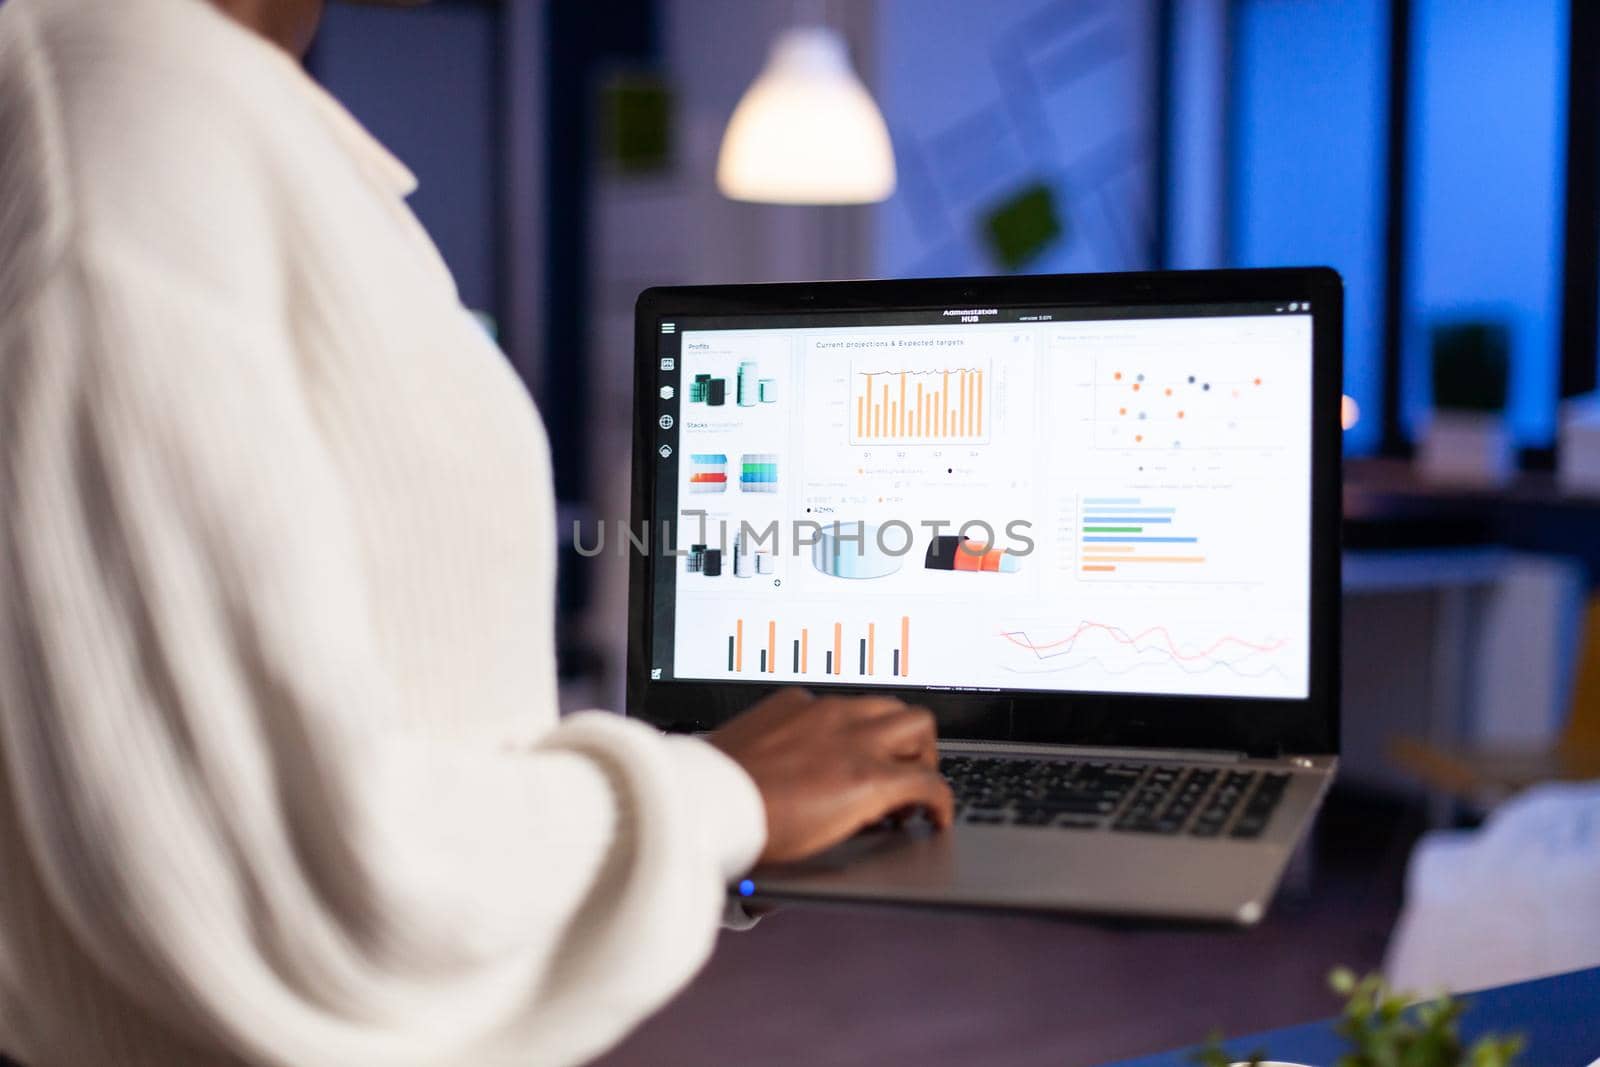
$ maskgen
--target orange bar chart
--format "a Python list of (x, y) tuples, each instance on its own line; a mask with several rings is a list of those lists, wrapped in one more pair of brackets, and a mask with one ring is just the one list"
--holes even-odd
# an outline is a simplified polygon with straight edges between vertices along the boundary
[(984, 373), (980, 370), (976, 376), (976, 385), (974, 389), (978, 390), (978, 399), (973, 404), (973, 437), (982, 437), (984, 433)]
[[(877, 677), (877, 645), (878, 623), (870, 622), (860, 625), (835, 621), (832, 625), (832, 644), (825, 644), (819, 671), (822, 675), (843, 677), (847, 663), (852, 666), (854, 676)], [(797, 677), (810, 674), (810, 627), (800, 627), (797, 633), (776, 618), (766, 620), (765, 642), (760, 642), (758, 629), (752, 632), (753, 647), (748, 669), (750, 673), (779, 674), (778, 650), (782, 630), (784, 670)], [(738, 618), (726, 638), (726, 668), (729, 673), (743, 673), (747, 670), (744, 655), (746, 623), (759, 628), (760, 622)], [(900, 617), (898, 646), (888, 648), (892, 677), (907, 677), (911, 620), (909, 615)], [(844, 656), (847, 643), (851, 654)]]
[(924, 371), (914, 370), (857, 372), (853, 377), (851, 443), (959, 443), (984, 441), (992, 419), (986, 417), (985, 407), (990, 392), (986, 387), (986, 370), (982, 368), (971, 367)]

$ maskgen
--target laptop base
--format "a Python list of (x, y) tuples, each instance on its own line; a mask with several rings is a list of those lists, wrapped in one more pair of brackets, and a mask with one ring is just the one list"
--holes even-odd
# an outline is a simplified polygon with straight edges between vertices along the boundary
[[(920, 823), (904, 829), (875, 828), (800, 864), (762, 867), (751, 875), (754, 902), (790, 901), (880, 903), (1086, 914), (1098, 917), (1253, 925), (1264, 915), (1294, 850), (1313, 820), (1337, 766), (1334, 757), (1312, 759), (1238, 760), (1230, 768), (1290, 773), (1290, 782), (1265, 832), (1257, 838), (1170, 836), (1115, 831), (1109, 821), (1092, 829), (959, 824), (942, 833)], [(959, 746), (940, 746), (943, 752), (961, 751)], [(1184, 764), (1163, 758), (1161, 766)]]

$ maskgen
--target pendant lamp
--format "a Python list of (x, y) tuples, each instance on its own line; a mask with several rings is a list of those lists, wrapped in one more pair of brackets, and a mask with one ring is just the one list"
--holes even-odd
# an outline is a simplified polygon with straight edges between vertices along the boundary
[(852, 67), (843, 35), (832, 29), (819, 25), (792, 27), (776, 38), (765, 66), (738, 103), (726, 128), (718, 159), (717, 182), (722, 193), (731, 199), (780, 204), (858, 204), (885, 200), (895, 187), (895, 164), (887, 128), (877, 106)]

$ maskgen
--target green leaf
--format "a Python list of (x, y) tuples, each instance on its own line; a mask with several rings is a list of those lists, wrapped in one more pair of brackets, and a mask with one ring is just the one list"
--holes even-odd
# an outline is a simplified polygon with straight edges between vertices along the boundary
[(1469, 1050), (1464, 1049), (1459, 1035), (1459, 1021), (1467, 1005), (1446, 995), (1415, 1004), (1413, 994), (1391, 990), (1376, 973), (1359, 977), (1342, 967), (1330, 974), (1329, 985), (1345, 999), (1343, 1014), (1333, 1029), (1348, 1042), (1349, 1051), (1341, 1057), (1335, 1067), (1514, 1067), (1523, 1046), (1522, 1038), (1483, 1038)]
[(1208, 1038), (1205, 1045), (1191, 1054), (1190, 1061), (1198, 1067), (1230, 1067), (1232, 1060), (1220, 1046), (1220, 1033), (1214, 1032)]

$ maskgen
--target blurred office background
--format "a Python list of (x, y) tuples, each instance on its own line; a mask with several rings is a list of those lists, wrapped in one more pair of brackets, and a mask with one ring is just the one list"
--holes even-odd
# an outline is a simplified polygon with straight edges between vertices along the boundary
[[(413, 205), (459, 279), (463, 302), (484, 313), (543, 413), (552, 440), (562, 524), (562, 671), (570, 705), (620, 706), (626, 577), (616, 555), (580, 560), (569, 548), (572, 524), (627, 516), (634, 300), (641, 288), (664, 283), (1332, 264), (1346, 282), (1346, 773), (1325, 823), (1268, 926), (1256, 935), (1120, 933), (1047, 923), (1027, 935), (1033, 956), (1003, 952), (1002, 934), (966, 935), (936, 919), (890, 915), (819, 930), (785, 915), (740, 940), (725, 941), (710, 970), (617, 1064), (717, 1059), (697, 1035), (744, 1014), (743, 1059), (789, 1063), (771, 1051), (823, 1018), (845, 1018), (831, 1062), (870, 1062), (845, 1053), (853, 1026), (924, 1017), (929, 999), (883, 994), (875, 1009), (865, 984), (894, 986), (912, 972), (939, 973), (953, 998), (973, 999), (911, 1044), (884, 1046), (882, 1056), (942, 1063), (985, 1027), (1036, 1028), (1058, 1065), (1324, 1013), (1321, 977), (1334, 962), (1376, 967), (1390, 949), (1413, 844), (1428, 829), (1473, 826), (1532, 783), (1600, 774), (1590, 759), (1600, 679), (1592, 680), (1591, 588), (1600, 580), (1600, 447), (1594, 446), (1600, 316), (1600, 9), (1581, 0), (441, 0), (409, 12), (334, 5), (308, 64), (311, 70), (420, 175)], [(789, 26), (824, 23), (843, 37), (894, 143), (897, 184), (888, 200), (866, 206), (775, 206), (729, 200), (717, 190), (718, 144), (735, 105), (764, 64), (771, 43)], [(1461, 949), (1420, 934), (1413, 972), (1463, 987), (1600, 958), (1600, 944), (1567, 937), (1571, 960)], [(833, 946), (866, 976), (834, 1000), (817, 988), (817, 944)], [(1195, 982), (1232, 955), (1234, 995), (1194, 993)], [(918, 955), (918, 946), (961, 939), (958, 974)], [(1058, 982), (1080, 1005), (1081, 1024), (1062, 1022), (1051, 963), (1077, 976)], [(784, 1019), (747, 1023), (762, 1001), (783, 1000)]]

